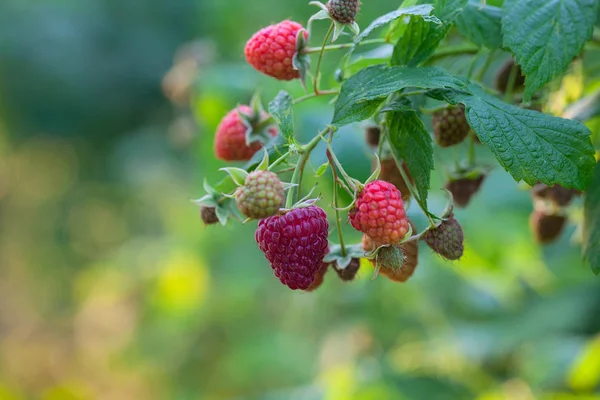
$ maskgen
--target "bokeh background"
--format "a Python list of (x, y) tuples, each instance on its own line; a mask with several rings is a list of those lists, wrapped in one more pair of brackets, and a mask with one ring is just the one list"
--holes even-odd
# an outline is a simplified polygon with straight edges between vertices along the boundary
[[(304, 23), (315, 10), (303, 1), (185, 0), (54, 0), (42, 1), (2, 0), (0, 7), (0, 400), (258, 399), (451, 399), (600, 399), (600, 282), (581, 260), (576, 225), (580, 218), (580, 202), (572, 207), (573, 222), (557, 243), (543, 248), (534, 242), (527, 221), (532, 208), (529, 193), (496, 168), (468, 210), (456, 212), (466, 231), (466, 253), (462, 261), (448, 264), (422, 246), (420, 266), (410, 282), (400, 286), (381, 277), (371, 281), (372, 267), (364, 265), (354, 283), (343, 283), (330, 271), (321, 289), (311, 294), (292, 292), (278, 282), (253, 240), (254, 224), (204, 227), (190, 199), (200, 197), (204, 178), (214, 183), (223, 176), (212, 153), (213, 133), (221, 117), (237, 104), (247, 102), (257, 88), (268, 101), (283, 87), (297, 96), (303, 92), (297, 83), (279, 84), (254, 72), (242, 59), (246, 38), (259, 28), (289, 17)], [(363, 125), (346, 128), (335, 146), (343, 163), (358, 177), (368, 177), (371, 156), (363, 143)], [(308, 138), (332, 116), (327, 102), (314, 100), (297, 108), (298, 136)], [(367, 0), (360, 15), (361, 25), (398, 6), (399, 1)], [(433, 188), (443, 186), (444, 167), (462, 152), (438, 153)], [(444, 194), (434, 189), (431, 201), (435, 210), (444, 208)], [(315, 169), (324, 161), (323, 151), (316, 151), (310, 166)], [(467, 60), (448, 60), (448, 67), (459, 71)], [(575, 91), (598, 84), (579, 80)], [(479, 149), (481, 159), (492, 161), (484, 149)], [(326, 198), (330, 184), (319, 187)], [(317, 23), (317, 38), (325, 24)], [(325, 66), (331, 72), (336, 57)], [(349, 240), (360, 240), (350, 230)], [(415, 221), (422, 221), (412, 206)]]

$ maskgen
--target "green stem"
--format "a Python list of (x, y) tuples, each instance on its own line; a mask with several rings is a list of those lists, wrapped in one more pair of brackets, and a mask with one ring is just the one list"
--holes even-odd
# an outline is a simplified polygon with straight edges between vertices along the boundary
[(517, 66), (513, 65), (510, 72), (508, 81), (504, 100), (509, 103), (510, 103), (512, 98), (516, 81), (518, 70)]
[(322, 44), (318, 59), (317, 65), (315, 73), (313, 85), (314, 93), (318, 95), (319, 93), (318, 84), (319, 86), (319, 77), (321, 65), (326, 45), (333, 31), (335, 26), (335, 22), (332, 22)]
[(418, 95), (423, 94), (427, 91), (423, 90), (416, 90), (414, 91), (404, 92), (400, 94), (405, 97), (414, 95)]
[[(346, 251), (342, 232), (341, 223), (341, 218), (339, 214), (338, 199), (337, 170), (329, 149), (327, 149), (326, 153), (330, 164), (332, 169), (333, 177), (333, 181), (334, 209), (338, 234), (341, 248), (341, 254), (344, 258), (346, 255)], [(330, 138), (330, 144), (331, 142), (331, 136)]]
[(479, 50), (479, 48), (473, 45), (468, 44), (464, 45), (450, 47), (442, 48), (437, 52), (428, 60), (427, 64), (430, 64), (434, 62), (447, 57), (465, 55), (469, 55), (476, 54)]
[[(331, 143), (328, 143), (327, 146), (328, 152), (330, 153), (329, 157), (330, 156), (340, 173), (352, 190), (357, 191), (358, 189), (355, 182), (357, 182), (352, 178), (348, 175), (335, 155), (335, 154), (331, 145)], [(356, 193), (350, 193), (349, 194), (353, 195)]]
[(319, 47), (309, 47), (305, 48), (302, 52), (304, 54), (312, 54), (321, 52), (321, 50), (326, 51), (338, 50), (347, 49), (359, 45), (366, 45), (371, 44), (386, 43), (385, 39), (372, 39), (368, 40), (365, 40), (357, 44), (353, 43), (348, 43), (333, 45), (324, 46), (323, 48)]
[(303, 171), (307, 163), (311, 153), (320, 141), (322, 138), (320, 134), (317, 134), (309, 143), (302, 147), (301, 152), (301, 156), (295, 169), (292, 177), (291, 182), (295, 186), (292, 186), (288, 192), (286, 200), (286, 208), (290, 209), (293, 205), (298, 193), (300, 193), (300, 185), (302, 177)]
[(494, 50), (492, 50), (488, 55), (484, 64), (478, 73), (477, 77), (476, 78), (477, 81), (482, 82), (485, 76), (485, 74), (491, 65), (493, 61)]
[(475, 132), (471, 130), (470, 135), (469, 149), (468, 158), (470, 166), (474, 166), (476, 162), (476, 149), (475, 151), (476, 143), (476, 139)]
[(429, 221), (430, 222), (430, 226), (434, 227), (435, 223), (432, 218), (429, 212), (422, 202), (420, 198), (416, 189), (412, 183), (404, 170), (403, 166), (395, 160), (399, 171), (406, 185), (419, 206)]
[(443, 105), (433, 108), (430, 109), (421, 107), (419, 109), (421, 113), (429, 115), (432, 115), (439, 111), (446, 109), (448, 106), (447, 104), (443, 104)]
[(268, 167), (268, 170), (271, 171), (277, 166), (281, 164), (286, 161), (291, 152), (289, 151), (285, 153)]
[(333, 90), (323, 90), (318, 92), (320, 93), (311, 93), (298, 98), (293, 101), (294, 105), (315, 97), (329, 95), (335, 95), (339, 94), (339, 90), (331, 89)]

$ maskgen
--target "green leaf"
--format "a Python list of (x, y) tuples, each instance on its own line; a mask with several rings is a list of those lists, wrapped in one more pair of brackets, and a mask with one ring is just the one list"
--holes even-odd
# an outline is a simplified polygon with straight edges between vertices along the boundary
[(591, 265), (592, 269), (596, 275), (600, 274), (600, 163), (598, 163), (595, 169), (593, 179), (586, 193), (585, 199), (584, 218), (584, 256)]
[(458, 91), (466, 89), (465, 82), (447, 73), (441, 69), (433, 67), (420, 68), (398, 67), (390, 67), (383, 65), (377, 65), (358, 72), (342, 84), (341, 91), (336, 101), (334, 115), (332, 123), (340, 126), (364, 120), (372, 116), (381, 104), (390, 94), (408, 87), (428, 89), (439, 89), (446, 88)]
[(404, 160), (414, 180), (422, 204), (427, 210), (427, 199), (430, 182), (431, 172), (434, 168), (433, 149), (431, 136), (415, 111), (399, 111), (388, 114), (388, 130), (387, 128), (388, 140), (393, 155), (400, 168)]
[(446, 36), (450, 28), (449, 24), (441, 26), (435, 25), (421, 19), (411, 18), (402, 35), (395, 45), (391, 61), (391, 65), (407, 65), (413, 67), (418, 65), (427, 60), (436, 50), (442, 41)]
[[(288, 143), (284, 141), (282, 135), (277, 135), (268, 142), (264, 147), (268, 154), (268, 157), (275, 160), (287, 152), (288, 147)], [(256, 168), (262, 161), (265, 155), (263, 151), (257, 151), (253, 156), (250, 161), (245, 164), (244, 169), (250, 172)]]
[(269, 103), (269, 110), (279, 126), (279, 129), (284, 138), (285, 138), (289, 141), (293, 141), (294, 137), (294, 132), (293, 109), (292, 110), (293, 102), (292, 98), (286, 91), (280, 91), (276, 97)]
[(479, 46), (486, 47), (490, 49), (500, 48), (502, 45), (502, 9), (491, 6), (482, 7), (480, 1), (470, 0), (463, 12), (457, 18), (455, 22), (458, 29), (464, 36)]
[(504, 35), (504, 46), (510, 49), (516, 57), (518, 63), (522, 68), (526, 77), (525, 101), (529, 101), (534, 93), (554, 78), (563, 74), (574, 57), (580, 53), (586, 41), (591, 37), (598, 9), (598, 0), (520, 0), (510, 2), (503, 20), (502, 31)]
[(551, 186), (558, 184), (568, 188), (583, 190), (589, 183), (595, 162), (594, 151), (590, 138), (590, 130), (579, 122), (560, 118), (508, 104), (487, 93), (479, 86), (472, 84), (468, 87), (472, 94), (447, 91), (429, 94), (433, 97), (445, 100), (452, 104), (461, 103), (465, 105), (467, 120), (482, 142), (489, 147), (503, 167), (518, 181), (523, 180), (531, 186), (540, 181)]
[(435, 14), (445, 23), (449, 23), (454, 21), (463, 11), (467, 5), (469, 0), (434, 0), (435, 8)]
[(437, 0), (436, 5), (435, 12), (443, 23), (439, 25), (433, 24), (429, 21), (424, 19), (411, 18), (407, 25), (402, 21), (398, 21), (388, 35), (388, 39), (398, 37), (391, 61), (392, 65), (401, 65), (416, 66), (427, 60), (436, 50), (451, 29), (453, 20), (458, 16), (467, 3), (467, 0)]
[(410, 15), (419, 16), (421, 19), (435, 23), (442, 23), (437, 17), (430, 15), (433, 10), (433, 6), (430, 4), (424, 4), (409, 7), (401, 8), (384, 15), (376, 19), (359, 35), (354, 39), (354, 45), (347, 54), (347, 58), (351, 55), (361, 41), (368, 37), (376, 29), (392, 22), (403, 16)]

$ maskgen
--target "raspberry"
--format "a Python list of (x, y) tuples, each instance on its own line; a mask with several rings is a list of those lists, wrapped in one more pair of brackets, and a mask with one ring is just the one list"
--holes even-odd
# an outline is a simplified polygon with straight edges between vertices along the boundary
[(314, 206), (304, 208), (294, 209), (282, 215), (276, 215), (259, 221), (258, 228), (255, 234), (255, 238), (261, 250), (265, 255), (276, 275), (282, 283), (294, 290), (299, 289), (306, 290), (314, 280), (315, 275), (322, 266), (323, 260), (328, 251), (328, 242), (327, 238), (329, 226), (326, 214), (320, 207)]
[[(243, 121), (238, 112), (250, 115), (254, 112), (248, 105), (241, 105), (229, 112), (221, 121), (217, 129), (215, 137), (215, 153), (218, 158), (225, 161), (245, 161), (250, 160), (255, 153), (263, 147), (259, 140), (247, 145), (246, 141), (246, 135), (249, 128)], [(277, 136), (277, 128), (272, 128), (268, 131), (271, 136)], [(268, 114), (264, 113), (259, 117), (266, 118)]]
[[(409, 241), (401, 244), (397, 246), (397, 251), (386, 250), (386, 248), (382, 248), (378, 254), (382, 255), (384, 259), (383, 265), (379, 259), (370, 261), (380, 267), (379, 272), (390, 280), (398, 282), (405, 282), (413, 275), (418, 263), (418, 241)], [(379, 245), (371, 240), (367, 235), (363, 235), (362, 244), (363, 250), (367, 252), (374, 251)], [(397, 256), (400, 251), (402, 255), (402, 262), (399, 263)], [(396, 260), (394, 261), (393, 253), (396, 253)], [(411, 223), (414, 231), (417, 228)], [(392, 252), (392, 257), (389, 256)]]
[(335, 262), (333, 265), (334, 268), (341, 280), (346, 282), (354, 280), (357, 273), (360, 268), (360, 258), (352, 258), (349, 264), (343, 269), (339, 268)]
[[(246, 44), (245, 53), (248, 63), (260, 72), (280, 80), (292, 80), (300, 77), (299, 71), (294, 68), (293, 63), (293, 58), (296, 53), (297, 35), (299, 31), (304, 29), (299, 23), (287, 20), (278, 24), (269, 26), (255, 33)], [(304, 38), (308, 39), (308, 32), (304, 31)]]
[(446, 184), (445, 188), (452, 193), (455, 205), (458, 207), (463, 208), (469, 204), (473, 197), (479, 190), (484, 180), (486, 175), (482, 174), (472, 177), (465, 177), (451, 180)]
[(567, 219), (565, 216), (552, 214), (548, 213), (543, 210), (534, 210), (530, 216), (530, 226), (538, 243), (543, 244), (550, 244), (558, 239), (566, 223)]
[(319, 288), (322, 284), (324, 280), (324, 277), (328, 270), (329, 264), (330, 263), (323, 263), (321, 267), (315, 275), (313, 282), (310, 285), (307, 289), (304, 290), (307, 292), (311, 292)]
[(395, 244), (400, 242), (404, 237), (408, 231), (408, 222), (406, 216), (400, 191), (393, 184), (380, 180), (376, 180), (366, 185), (360, 193), (356, 201), (355, 207), (350, 211), (349, 216), (352, 226), (359, 231), (365, 233), (377, 243), (386, 244)]
[(418, 263), (418, 241), (410, 241), (397, 246), (402, 253), (403, 257), (401, 266), (396, 265), (395, 267), (388, 267), (380, 266), (380, 273), (389, 279), (396, 282), (405, 282), (413, 275)]
[(377, 126), (371, 126), (366, 129), (365, 134), (365, 139), (368, 145), (374, 148), (378, 147), (380, 139), (381, 133), (381, 129)]
[(468, 135), (471, 129), (466, 119), (464, 108), (463, 106), (452, 106), (435, 112), (432, 119), (432, 124), (436, 141), (441, 148), (449, 147), (462, 142)]
[[(386, 181), (394, 185), (402, 194), (402, 199), (405, 203), (410, 198), (411, 194), (405, 181), (401, 174), (397, 164), (394, 159), (385, 159), (381, 161), (381, 169), (379, 177), (380, 180)], [(404, 172), (411, 182), (415, 182), (411, 175), (407, 167), (406, 163), (403, 162), (402, 165)], [(374, 160), (375, 164), (378, 160)]]
[(563, 207), (569, 205), (575, 196), (579, 194), (578, 190), (571, 189), (567, 189), (559, 185), (555, 185), (551, 187), (541, 183), (537, 183), (532, 189), (532, 193), (533, 197), (538, 199), (547, 200), (551, 202), (560, 207)]
[(497, 74), (495, 85), (497, 90), (502, 93), (506, 93), (508, 89), (512, 68), (516, 68), (515, 75), (516, 73), (513, 87), (513, 91), (520, 91), (524, 89), (525, 82), (525, 78), (522, 74), (522, 70), (520, 66), (515, 63), (514, 60), (510, 59), (501, 67)]
[(214, 207), (201, 206), (200, 210), (201, 214), (201, 218), (205, 225), (213, 225), (219, 222), (219, 220), (217, 217), (216, 212)]
[(236, 192), (236, 199), (237, 205), (242, 214), (249, 218), (256, 219), (262, 219), (276, 214), (283, 205), (285, 193), (283, 185), (276, 173), (268, 171), (257, 170), (252, 172), (246, 177), (244, 185), (238, 188)]
[(463, 229), (453, 215), (450, 215), (447, 219), (442, 222), (438, 227), (430, 230), (424, 235), (424, 240), (432, 250), (448, 260), (457, 260), (463, 255), (464, 247), (463, 245), (464, 237)]
[(346, 24), (350, 24), (354, 22), (359, 10), (360, 4), (360, 0), (329, 0), (327, 7), (330, 15), (332, 19), (341, 23)]

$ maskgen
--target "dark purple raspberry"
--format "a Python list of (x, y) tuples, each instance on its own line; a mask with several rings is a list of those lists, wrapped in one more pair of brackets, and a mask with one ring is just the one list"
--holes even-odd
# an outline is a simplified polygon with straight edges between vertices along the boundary
[(325, 211), (316, 205), (310, 207), (294, 209), (282, 215), (276, 215), (259, 221), (258, 228), (255, 234), (255, 238), (260, 248), (271, 265), (275, 274), (283, 284), (294, 290), (299, 289), (304, 290), (310, 287), (316, 274), (322, 266), (323, 260), (328, 251), (328, 232), (329, 226)]

